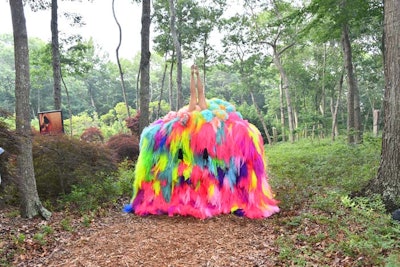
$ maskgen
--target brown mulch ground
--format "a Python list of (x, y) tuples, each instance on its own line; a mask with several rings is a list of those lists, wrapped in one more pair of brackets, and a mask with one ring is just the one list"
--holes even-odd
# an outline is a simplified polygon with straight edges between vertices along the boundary
[[(150, 216), (144, 217), (123, 213), (116, 208), (103, 216), (93, 216), (85, 225), (82, 218), (55, 212), (49, 221), (44, 221), (39, 218), (29, 220), (7, 215), (11, 211), (2, 211), (0, 218), (0, 247), (3, 247), (3, 260), (8, 250), (13, 255), (7, 255), (9, 265), (16, 266), (189, 266), (276, 266), (280, 264), (277, 260), (278, 251), (273, 242), (281, 233), (274, 225), (272, 218), (261, 220), (252, 220), (231, 215), (224, 215), (204, 220), (187, 217)], [(43, 233), (45, 228), (55, 230), (50, 234), (46, 234), (44, 238), (38, 238), (37, 233)], [(18, 236), (26, 237), (18, 241)]]

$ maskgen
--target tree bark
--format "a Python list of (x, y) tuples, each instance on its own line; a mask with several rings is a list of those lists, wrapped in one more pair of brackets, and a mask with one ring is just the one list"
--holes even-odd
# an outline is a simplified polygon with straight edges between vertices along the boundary
[(141, 41), (141, 52), (140, 71), (141, 75), (140, 82), (140, 108), (139, 129), (140, 133), (149, 123), (149, 110), (150, 78), (150, 46), (149, 48), (150, 40), (150, 26), (151, 20), (150, 16), (151, 8), (151, 0), (142, 0), (142, 18)]
[(160, 93), (158, 104), (156, 116), (158, 118), (160, 117), (161, 109), (161, 105), (163, 94), (165, 82), (166, 75), (168, 68), (167, 57), (167, 53), (166, 53), (164, 58), (165, 62), (163, 73), (161, 84)]
[(357, 78), (355, 73), (354, 75), (355, 86), (354, 91), (354, 106), (355, 110), (354, 113), (354, 117), (356, 133), (356, 140), (357, 144), (359, 144), (363, 142), (363, 130), (364, 132), (361, 116), (361, 107), (359, 90)]
[[(338, 134), (337, 120), (338, 110), (340, 104), (340, 100), (343, 86), (343, 81), (344, 77), (343, 72), (340, 77), (338, 88), (338, 93), (335, 106), (333, 107), (332, 108), (332, 127), (331, 131), (332, 131), (331, 135), (332, 141), (335, 141), (335, 139)], [(332, 97), (332, 107), (333, 105), (333, 95)]]
[(345, 67), (347, 75), (348, 91), (348, 119), (347, 123), (348, 137), (348, 143), (351, 144), (357, 143), (362, 143), (362, 133), (361, 118), (359, 98), (359, 94), (355, 77), (353, 66), (352, 57), (352, 53), (351, 44), (349, 36), (349, 29), (347, 24), (345, 24), (342, 29), (342, 44), (344, 60)]
[(140, 109), (140, 75), (141, 77), (140, 65), (139, 68), (136, 79), (136, 108), (138, 112)]
[(382, 148), (380, 165), (378, 172), (377, 177), (370, 182), (364, 190), (363, 195), (380, 194), (388, 211), (392, 211), (400, 207), (400, 120), (399, 122), (400, 114), (400, 45), (400, 18), (397, 13), (400, 9), (400, 2), (397, 0), (385, 0), (384, 5), (384, 43), (385, 41), (384, 54), (385, 89), (384, 104), (384, 125), (382, 141)]
[(325, 78), (326, 66), (326, 62), (327, 52), (326, 43), (324, 43), (323, 56), (322, 76), (321, 96), (320, 105), (320, 110), (322, 117), (325, 117), (325, 104), (326, 100), (325, 85)]
[(255, 100), (254, 95), (252, 91), (250, 91), (250, 96), (251, 94), (252, 101), (257, 113), (259, 119), (262, 124), (264, 132), (267, 138), (268, 143), (271, 147), (273, 144), (269, 133), (264, 119), (262, 114)]
[(30, 84), (28, 40), (22, 0), (11, 0), (10, 5), (12, 18), (14, 41), (15, 71), (16, 75), (15, 80), (16, 116), (16, 131), (19, 151), (17, 157), (17, 179), (18, 187), (21, 198), (21, 205), (20, 209), (22, 217), (31, 218), (39, 214), (45, 219), (49, 219), (52, 214), (41, 205), (37, 190), (33, 164), (32, 151), (32, 139), (30, 111)]
[(373, 109), (373, 135), (374, 137), (378, 137), (379, 129), (378, 130), (379, 120), (379, 116), (380, 110), (376, 109)]
[(70, 99), (69, 92), (68, 88), (64, 80), (62, 74), (61, 76), (61, 80), (65, 89), (66, 93), (67, 101), (68, 110), (69, 114), (69, 118), (70, 126), (69, 124), (70, 131), (70, 135), (72, 138), (73, 134), (73, 130), (72, 117), (73, 116), (72, 112)]
[(116, 55), (117, 63), (119, 71), (121, 82), (122, 91), (124, 102), (126, 107), (127, 113), (128, 118), (132, 117), (131, 116), (128, 101), (127, 102), (126, 89), (124, 79), (124, 75), (120, 61), (119, 54), (119, 50), (121, 45), (122, 37), (122, 30), (115, 13), (115, 0), (113, 0), (112, 3), (112, 10), (114, 19), (118, 27), (119, 31), (119, 41), (118, 45), (116, 49)]
[(175, 49), (177, 62), (177, 105), (176, 109), (179, 110), (183, 105), (182, 83), (182, 59), (181, 46), (176, 28), (176, 23), (175, 25), (176, 17), (176, 12), (174, 4), (174, 0), (169, 0), (170, 6), (170, 22), (171, 34), (172, 36)]
[[(284, 107), (283, 92), (282, 83), (282, 79), (280, 79), (279, 91), (280, 109), (280, 119), (282, 135), (282, 141), (284, 141), (286, 140), (285, 135), (285, 118)], [(279, 141), (277, 140), (276, 140), (274, 141)]]
[(291, 101), (289, 86), (289, 81), (285, 71), (281, 62), (281, 59), (276, 47), (277, 46), (273, 46), (273, 59), (274, 63), (278, 69), (282, 80), (282, 89), (285, 94), (287, 108), (288, 118), (289, 136), (289, 140), (292, 144), (294, 141), (294, 119), (292, 106)]
[(98, 110), (96, 104), (93, 91), (93, 86), (91, 81), (88, 81), (87, 84), (89, 96), (91, 105), (97, 114), (98, 114)]
[(59, 45), (58, 30), (58, 5), (57, 0), (52, 0), (51, 15), (51, 23), (52, 45), (51, 43), (52, 49), (52, 56), (53, 78), (53, 86), (54, 108), (56, 110), (61, 110), (61, 65)]
[(174, 106), (173, 97), (173, 77), (174, 59), (174, 51), (171, 57), (171, 64), (169, 74), (169, 83), (168, 96), (170, 108), (170, 110), (175, 110)]

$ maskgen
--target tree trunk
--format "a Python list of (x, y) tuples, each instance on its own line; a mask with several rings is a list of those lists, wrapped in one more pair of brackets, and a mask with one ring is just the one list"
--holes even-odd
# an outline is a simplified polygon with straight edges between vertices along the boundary
[(273, 59), (274, 63), (278, 69), (282, 80), (282, 88), (285, 95), (287, 108), (288, 116), (289, 136), (289, 140), (292, 144), (294, 141), (294, 120), (292, 107), (290, 94), (289, 85), (289, 81), (285, 71), (281, 63), (281, 59), (279, 54), (274, 45), (273, 47)]
[(378, 137), (379, 129), (378, 130), (379, 120), (379, 116), (380, 110), (376, 109), (374, 109), (373, 112), (373, 135), (374, 137)]
[(382, 141), (382, 148), (380, 165), (378, 172), (377, 177), (370, 182), (364, 190), (363, 194), (368, 195), (376, 193), (381, 195), (388, 211), (392, 211), (400, 207), (400, 120), (400, 86), (399, 82), (400, 78), (400, 66), (399, 62), (400, 56), (400, 18), (397, 13), (400, 9), (400, 2), (397, 0), (385, 0), (384, 5), (384, 49), (385, 81), (384, 112), (384, 125)]
[(259, 119), (262, 124), (264, 132), (267, 138), (268, 143), (271, 147), (272, 145), (272, 143), (271, 138), (266, 125), (262, 114), (258, 107), (258, 106), (255, 100), (254, 95), (252, 91), (250, 91), (250, 96), (251, 94), (252, 101), (257, 113)]
[(151, 0), (142, 0), (142, 18), (141, 41), (141, 52), (140, 71), (141, 75), (140, 82), (140, 108), (139, 129), (140, 133), (149, 123), (149, 103), (150, 81), (150, 46), (149, 48), (150, 40), (150, 25), (151, 21), (150, 17), (151, 9)]
[(274, 126), (272, 129), (273, 133), (273, 143), (276, 143), (278, 139), (278, 135), (277, 130)]
[[(331, 131), (332, 131), (331, 135), (332, 141), (335, 141), (335, 138), (338, 134), (337, 119), (338, 109), (340, 104), (340, 100), (343, 86), (343, 81), (344, 77), (343, 72), (340, 77), (338, 88), (338, 93), (335, 106), (332, 109), (332, 127)], [(332, 98), (332, 106), (333, 104), (333, 96)]]
[(292, 108), (293, 118), (293, 128), (296, 129), (298, 128), (298, 117), (297, 112), (295, 108)]
[(356, 140), (357, 144), (359, 144), (363, 142), (363, 131), (364, 131), (362, 123), (361, 114), (361, 110), (360, 97), (358, 83), (356, 76), (356, 74), (354, 74), (355, 87), (354, 90), (354, 107), (355, 109), (354, 113), (354, 117), (356, 133)]
[(119, 54), (119, 50), (121, 45), (122, 37), (122, 30), (115, 13), (115, 0), (113, 0), (112, 3), (112, 10), (114, 19), (118, 27), (119, 31), (119, 42), (116, 49), (116, 55), (117, 63), (119, 71), (121, 82), (122, 91), (124, 102), (126, 107), (128, 119), (129, 118), (131, 117), (130, 112), (128, 101), (127, 102), (126, 89), (124, 79), (124, 75), (120, 61)]
[[(284, 141), (286, 140), (285, 135), (285, 118), (284, 109), (283, 92), (282, 83), (282, 79), (280, 79), (279, 93), (280, 105), (280, 119), (282, 135), (282, 141)], [(275, 141), (277, 141), (276, 139)]]
[(166, 74), (168, 69), (167, 56), (167, 52), (164, 59), (165, 61), (165, 63), (163, 73), (161, 84), (160, 93), (158, 104), (156, 117), (159, 118), (160, 116), (161, 109), (161, 105), (163, 94), (165, 82)]
[(175, 23), (176, 17), (176, 12), (174, 4), (174, 0), (169, 0), (170, 6), (170, 23), (171, 33), (173, 40), (175, 51), (176, 53), (177, 65), (177, 108), (175, 109), (179, 110), (183, 105), (182, 83), (182, 60), (181, 45), (178, 36)]
[(65, 89), (66, 93), (67, 101), (68, 110), (69, 114), (69, 118), (70, 126), (69, 124), (70, 131), (70, 135), (72, 138), (73, 134), (72, 117), (73, 116), (71, 106), (69, 92), (65, 82), (62, 75), (61, 76), (61, 80)]
[(54, 86), (53, 84), (54, 110), (61, 110), (61, 71), (60, 52), (59, 48), (58, 27), (58, 5), (57, 0), (52, 0), (51, 15), (51, 23), (52, 45), (51, 43), (52, 49), (52, 58), (53, 76), (53, 80)]
[(344, 57), (344, 61), (345, 67), (347, 73), (348, 91), (348, 98), (347, 96), (348, 104), (348, 118), (347, 122), (348, 138), (348, 144), (361, 143), (362, 141), (362, 134), (361, 123), (360, 106), (359, 99), (358, 90), (353, 68), (352, 57), (352, 53), (350, 40), (349, 35), (349, 29), (347, 24), (344, 24), (342, 31), (342, 45)]
[(16, 116), (16, 132), (18, 140), (18, 144), (19, 150), (17, 158), (17, 175), (18, 187), (21, 198), (21, 217), (31, 218), (39, 214), (45, 219), (49, 219), (52, 214), (41, 205), (37, 190), (33, 164), (32, 151), (32, 139), (30, 111), (30, 84), (28, 40), (22, 0), (12, 0), (10, 3), (12, 18), (14, 39), (15, 71), (16, 75), (15, 80)]
[(169, 100), (170, 110), (175, 110), (174, 106), (173, 97), (173, 76), (174, 58), (174, 51), (171, 58), (171, 63), (169, 75)]
[(141, 74), (140, 67), (139, 65), (139, 70), (137, 74), (136, 81), (136, 108), (138, 112), (140, 109), (140, 94), (139, 96), (140, 92), (140, 78)]
[(325, 97), (326, 93), (325, 92), (325, 81), (326, 63), (326, 58), (327, 54), (326, 50), (326, 43), (324, 43), (323, 58), (322, 76), (322, 87), (320, 105), (320, 110), (322, 117), (325, 117), (325, 101), (326, 103)]
[(91, 81), (88, 81), (87, 84), (88, 90), (90, 101), (90, 103), (94, 110), (98, 113), (97, 106), (96, 108), (96, 103), (94, 97), (92, 88), (92, 84)]

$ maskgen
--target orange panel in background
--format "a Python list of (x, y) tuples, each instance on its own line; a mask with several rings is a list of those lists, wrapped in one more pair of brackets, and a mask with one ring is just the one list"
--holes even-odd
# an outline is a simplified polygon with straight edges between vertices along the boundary
[(63, 134), (64, 132), (62, 113), (61, 111), (44, 111), (46, 112), (42, 112), (38, 113), (39, 117), (39, 121), (40, 131), (41, 134), (51, 134), (49, 135), (56, 134)]

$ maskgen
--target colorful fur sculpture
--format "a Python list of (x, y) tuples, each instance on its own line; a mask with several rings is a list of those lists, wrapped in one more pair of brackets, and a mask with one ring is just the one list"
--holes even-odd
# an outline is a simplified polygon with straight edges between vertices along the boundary
[(140, 143), (140, 152), (136, 167), (132, 201), (124, 207), (126, 212), (133, 212), (138, 215), (158, 214), (179, 215), (188, 215), (203, 219), (217, 215), (230, 213), (251, 218), (262, 218), (267, 217), (279, 211), (277, 204), (267, 180), (266, 163), (262, 137), (257, 128), (241, 117), (240, 113), (236, 112), (234, 106), (227, 102), (219, 99), (207, 100), (207, 109), (181, 112), (171, 112), (163, 118), (156, 121), (142, 131)]

